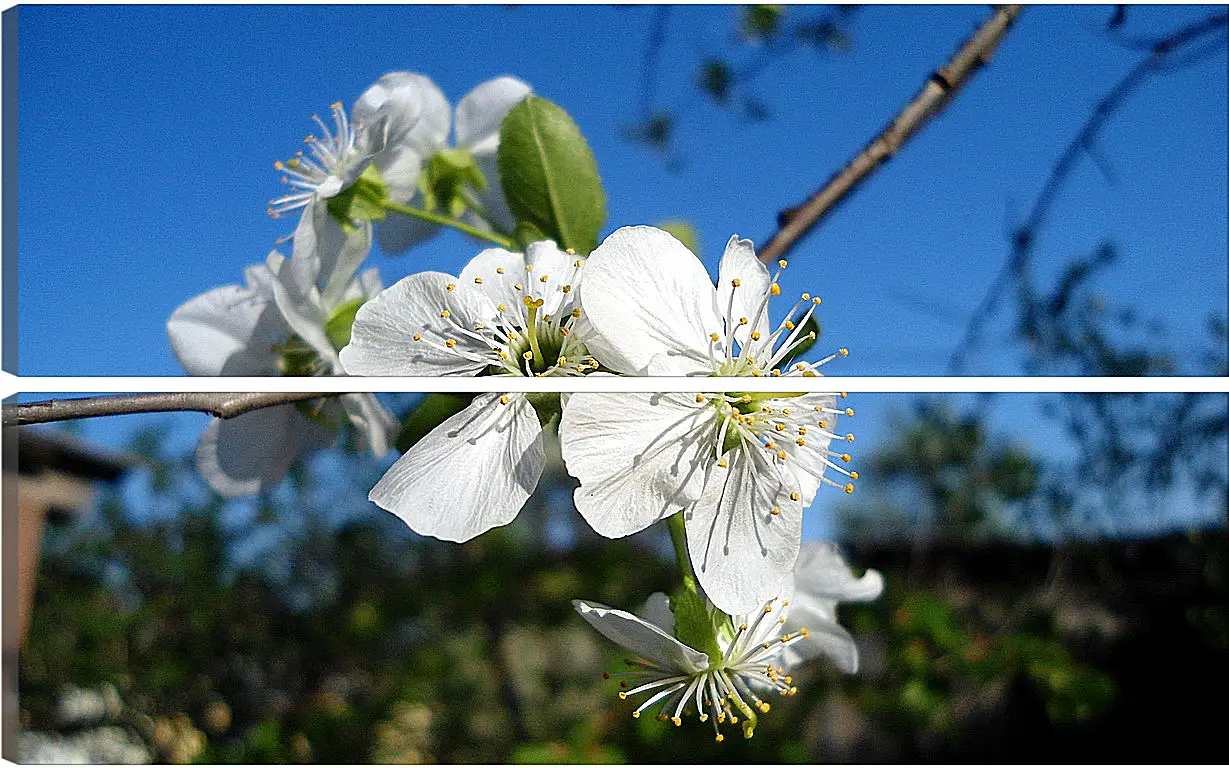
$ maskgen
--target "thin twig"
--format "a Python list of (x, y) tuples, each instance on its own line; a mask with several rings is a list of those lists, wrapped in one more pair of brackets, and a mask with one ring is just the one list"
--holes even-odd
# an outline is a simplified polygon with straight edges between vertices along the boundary
[(1096, 138), (1108, 120), (1149, 76), (1165, 70), (1170, 63), (1169, 57), (1210, 34), (1223, 30), (1229, 20), (1229, 14), (1220, 12), (1181, 29), (1153, 43), (1150, 52), (1127, 73), (1099, 102), (1080, 130), (1060, 155), (1024, 223), (1013, 233), (1011, 252), (968, 322), (963, 337), (949, 359), (948, 372), (955, 375), (962, 369), (966, 354), (976, 343), (982, 327), (992, 314), (1013, 276), (1021, 277), (1030, 258), (1037, 235), (1062, 187), (1075, 167), (1077, 160), (1095, 146)]
[(230, 418), (264, 408), (325, 397), (335, 397), (342, 393), (289, 393), (198, 392), (194, 393), (158, 393), (122, 394), (21, 403), (3, 406), (3, 427), (10, 427), (102, 416), (160, 412), (187, 411), (205, 412), (219, 418)]
[(1021, 5), (997, 6), (989, 17), (944, 66), (930, 75), (921, 89), (884, 130), (860, 151), (842, 170), (837, 173), (805, 202), (778, 215), (778, 230), (758, 253), (765, 263), (779, 259), (870, 174), (891, 157), (933, 116), (943, 109), (976, 71), (986, 64), (1022, 9)]

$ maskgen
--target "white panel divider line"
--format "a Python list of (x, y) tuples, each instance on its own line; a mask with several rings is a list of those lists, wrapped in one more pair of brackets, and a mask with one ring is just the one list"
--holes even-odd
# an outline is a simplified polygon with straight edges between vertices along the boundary
[(0, 380), (0, 393), (7, 397), (13, 394), (64, 393), (237, 392), (362, 392), (473, 393), (482, 392), (521, 393), (544, 392), (673, 392), (686, 393), (721, 392), (974, 393), (1229, 393), (1229, 377), (978, 377), (956, 376), (883, 377), (875, 376), (761, 377), (643, 377), (595, 375), (580, 377), (200, 377), (102, 377), (16, 376), (5, 373)]

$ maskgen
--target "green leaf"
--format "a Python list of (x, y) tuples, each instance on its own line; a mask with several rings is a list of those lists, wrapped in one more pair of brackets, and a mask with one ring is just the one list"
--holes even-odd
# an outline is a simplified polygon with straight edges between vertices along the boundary
[(700, 256), (698, 234), (694, 227), (690, 222), (680, 219), (669, 219), (656, 223), (656, 227), (669, 233), (681, 242), (694, 254), (698, 257)]
[(717, 663), (722, 657), (715, 630), (713, 618), (703, 598), (696, 592), (681, 586), (670, 597), (670, 607), (674, 617), (674, 633), (677, 639), (692, 648), (706, 652), (712, 664)]
[(429, 393), (423, 400), (410, 414), (403, 423), (402, 429), (397, 441), (397, 449), (403, 453), (413, 447), (417, 442), (443, 422), (469, 405), (475, 395), (466, 393)]
[(335, 350), (340, 350), (350, 342), (352, 326), (358, 309), (365, 303), (366, 297), (347, 302), (336, 308), (328, 318), (325, 324), (326, 332)]
[(585, 255), (596, 246), (598, 234), (606, 218), (606, 198), (592, 153), (577, 125), (563, 109), (547, 99), (531, 95), (510, 111), (502, 123), (497, 161), (502, 187), (509, 206), (518, 223), (531, 225), (555, 241), (562, 248), (571, 248)]

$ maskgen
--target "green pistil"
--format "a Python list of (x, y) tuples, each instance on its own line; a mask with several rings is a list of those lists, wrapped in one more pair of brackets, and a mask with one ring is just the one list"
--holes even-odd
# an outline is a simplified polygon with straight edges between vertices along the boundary
[(545, 371), (546, 366), (538, 338), (537, 329), (537, 314), (540, 307), (544, 304), (544, 300), (540, 299), (535, 300), (526, 295), (524, 302), (528, 310), (528, 316), (526, 330), (533, 358), (532, 368), (537, 372)]

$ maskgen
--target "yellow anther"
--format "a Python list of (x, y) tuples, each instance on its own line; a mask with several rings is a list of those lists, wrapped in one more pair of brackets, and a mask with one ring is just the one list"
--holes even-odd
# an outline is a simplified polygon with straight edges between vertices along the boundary
[(572, 248), (568, 247), (570, 248), (565, 249), (565, 253), (569, 255), (575, 255), (576, 251)]
[(752, 341), (757, 341), (761, 339), (761, 335), (757, 330), (756, 332), (752, 332), (751, 337)]
[(778, 459), (782, 460), (786, 460), (788, 457), (788, 453), (784, 450), (778, 450), (777, 455)]
[(822, 304), (822, 299), (819, 297), (814, 297), (814, 298), (810, 300), (812, 301), (813, 305), (818, 305)]
[(701, 403), (705, 402), (705, 397), (701, 394), (696, 394), (695, 397), (695, 402), (697, 403)]
[(797, 446), (802, 447), (806, 445), (806, 443), (804, 439), (803, 438), (799, 438), (795, 441)]
[(414, 341), (421, 341), (423, 337), (421, 333), (415, 333), (412, 337)]
[(506, 270), (502, 267), (497, 267), (496, 271), (498, 275), (499, 274), (504, 274)]
[(450, 293), (454, 291), (456, 287), (455, 284), (450, 283), (446, 285), (446, 291)]
[(514, 288), (519, 291), (523, 290), (524, 288), (523, 284), (521, 283), (514, 283)]
[(547, 275), (543, 275), (539, 278), (541, 283), (548, 283), (549, 278)]
[(853, 408), (848, 408), (844, 411), (846, 415), (851, 417), (855, 415), (855, 412)]
[(671, 718), (671, 722), (677, 727), (682, 725), (682, 719), (676, 716)]
[(508, 359), (508, 355), (505, 351), (501, 350), (497, 350), (497, 353), (499, 357), (503, 360), (507, 360)]
[(771, 603), (766, 605), (764, 609), (764, 613), (769, 613), (772, 611), (772, 607)]
[(854, 433), (850, 433), (845, 436), (845, 439), (849, 442), (853, 442), (855, 438)]
[(800, 629), (800, 634), (805, 638), (809, 638), (810, 634), (809, 629), (805, 627)]
[(838, 350), (838, 352), (842, 357), (848, 357), (850, 351), (846, 348), (842, 348)]
[(781, 376), (781, 372), (779, 368), (774, 368), (771, 372), (772, 376)]
[(778, 423), (774, 425), (774, 429), (777, 431), (784, 431), (786, 428), (784, 424), (782, 423)]
[(848, 393), (846, 392), (842, 392), (838, 395), (842, 398), (846, 398), (848, 397)]
[(844, 487), (844, 491), (848, 494), (852, 494), (855, 488), (853, 484), (846, 484)]
[(794, 501), (799, 501), (800, 499), (800, 494), (797, 492), (792, 492), (790, 495), (791, 500)]
[(709, 715), (706, 713), (700, 713), (699, 717), (699, 721), (702, 723), (705, 722), (709, 719)]
[(715, 737), (715, 741), (719, 743), (724, 741), (724, 737), (722, 734), (718, 733)]
[(754, 377), (758, 377), (762, 376), (762, 372), (757, 369), (752, 371), (752, 376)]
[(728, 461), (724, 458), (723, 458), (718, 461), (718, 466), (722, 468), (728, 468)]
[(843, 461), (847, 462), (851, 461), (851, 455), (847, 453), (843, 454), (841, 454), (840, 457)]
[(563, 293), (570, 293), (572, 286), (566, 284), (560, 287)]
[(567, 360), (566, 356), (560, 356), (557, 360), (557, 364), (561, 366), (567, 366)]
[(484, 323), (478, 322), (474, 324), (475, 331), (476, 330), (481, 330), (485, 328), (485, 327)]
[(624, 691), (620, 691), (619, 693), (618, 691), (618, 697), (622, 700), (626, 700), (628, 694)]
[(780, 285), (774, 282), (770, 287), (770, 293), (774, 296), (778, 296), (781, 294), (781, 290)]
[(796, 326), (792, 321), (787, 320), (784, 324), (785, 329), (792, 331)]
[(641, 715), (640, 711), (635, 711), (631, 714), (633, 718), (638, 719)]
[(801, 435), (806, 435), (807, 433), (807, 427), (805, 426), (800, 426), (798, 429), (798, 434)]
[(497, 310), (502, 313), (503, 312), (507, 310), (507, 305), (502, 303), (498, 305)]
[[(575, 267), (579, 268), (583, 266), (584, 262), (582, 259), (577, 259), (574, 263)], [(573, 256), (574, 255), (574, 251), (572, 251)]]
[(445, 309), (440, 312), (440, 317), (444, 318), (448, 318), (452, 315), (451, 314), (449, 310)]
[(504, 395), (499, 398), (499, 402), (503, 405), (508, 405), (510, 401), (510, 397), (508, 395)]
[(747, 317), (741, 317), (738, 323), (740, 326), (747, 325), (749, 321)]
[(762, 713), (766, 713), (770, 711), (770, 705), (766, 702), (761, 702), (758, 707)]
[(483, 284), (483, 278), (479, 277), (475, 277), (474, 279), (474, 283), (477, 284)]
[(789, 416), (791, 412), (789, 408), (784, 408), (783, 410), (782, 408), (782, 413), (787, 416)]
[(810, 294), (805, 292), (801, 294), (801, 296), (802, 300), (807, 301), (812, 299), (810, 298), (812, 298)]
[(812, 332), (809, 332), (808, 337), (811, 341), (813, 341), (817, 339), (817, 335), (814, 331), (810, 331)]
[(716, 333), (710, 333), (710, 340), (713, 342), (717, 342), (720, 340), (720, 336)]
[(775, 443), (771, 442), (767, 442), (764, 446), (766, 450), (776, 450), (776, 446)]
[(824, 420), (819, 420), (818, 425), (821, 429), (825, 429), (828, 427), (828, 423)]
[(528, 273), (533, 271), (534, 265), (532, 264), (525, 264), (525, 269)]
[(447, 339), (445, 343), (447, 347), (452, 348), (456, 347), (456, 341), (453, 339)]
[(735, 278), (731, 280), (731, 285), (735, 288), (737, 288), (741, 286), (741, 281), (739, 278)]
[(580, 318), (582, 315), (582, 310), (578, 309), (573, 309), (571, 314), (573, 318)]
[(778, 261), (779, 267), (783, 269), (787, 267), (788, 263), (786, 259), (782, 259)]
[(532, 351), (527, 351), (522, 354), (523, 359), (527, 361), (532, 360), (533, 356)]
[(771, 514), (775, 516), (779, 516), (780, 515), (780, 511), (779, 507), (775, 506), (771, 508)]

